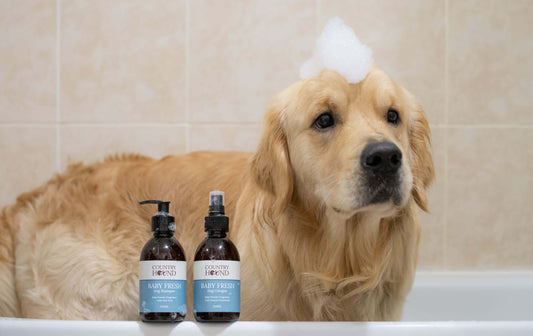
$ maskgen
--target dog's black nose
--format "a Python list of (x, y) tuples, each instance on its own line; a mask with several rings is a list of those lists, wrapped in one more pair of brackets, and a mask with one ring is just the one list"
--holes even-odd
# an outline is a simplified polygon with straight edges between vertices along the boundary
[(402, 162), (402, 154), (399, 148), (393, 142), (376, 142), (367, 145), (363, 150), (361, 157), (361, 164), (364, 169), (383, 174), (395, 174), (401, 166)]

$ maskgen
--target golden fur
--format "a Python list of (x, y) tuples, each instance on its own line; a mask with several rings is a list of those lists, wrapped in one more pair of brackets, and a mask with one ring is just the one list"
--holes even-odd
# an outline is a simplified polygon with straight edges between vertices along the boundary
[[(16, 204), (4, 208), (0, 215), (0, 316), (61, 319), (133, 320), (138, 318), (138, 262), (141, 248), (151, 236), (149, 220), (156, 208), (137, 204), (144, 199), (169, 200), (177, 223), (176, 236), (184, 248), (188, 261), (188, 318), (192, 318), (192, 259), (195, 249), (204, 236), (203, 219), (207, 211), (208, 191), (225, 190), (227, 199), (227, 213), (230, 218), (230, 238), (237, 244), (242, 260), (241, 273), (242, 285), (241, 320), (397, 320), (401, 318), (403, 302), (413, 282), (420, 231), (417, 206), (426, 210), (426, 190), (434, 176), (429, 140), (429, 127), (421, 109), (413, 96), (376, 67), (361, 83), (349, 84), (334, 71), (325, 71), (317, 78), (299, 81), (277, 96), (265, 117), (265, 132), (255, 154), (231, 152), (199, 152), (157, 160), (137, 155), (116, 156), (91, 165), (73, 165), (36, 190), (19, 196)], [(368, 142), (384, 140), (394, 142), (403, 152), (401, 203), (362, 204), (359, 159), (362, 149)], [(340, 120), (332, 132), (319, 132), (311, 127), (313, 120), (325, 110), (334, 110)], [(386, 113), (391, 106), (400, 112), (401, 124), (393, 127), (386, 122)]]

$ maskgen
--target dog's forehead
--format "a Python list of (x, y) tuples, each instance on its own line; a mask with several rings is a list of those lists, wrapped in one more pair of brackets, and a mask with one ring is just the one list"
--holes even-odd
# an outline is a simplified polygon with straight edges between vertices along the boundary
[(319, 76), (306, 80), (302, 80), (289, 89), (285, 90), (285, 97), (292, 97), (290, 104), (293, 108), (289, 108), (287, 112), (295, 114), (295, 118), (300, 119), (304, 118), (321, 110), (327, 110), (330, 105), (344, 106), (348, 103), (351, 87), (343, 77), (336, 72), (331, 70), (324, 70)]
[(380, 108), (392, 105), (398, 96), (399, 90), (398, 86), (387, 74), (375, 66), (371, 72), (367, 75), (363, 81), (353, 84), (348, 83), (341, 75), (334, 71), (330, 70), (325, 70), (317, 77), (299, 82), (295, 86), (288, 89), (285, 93), (293, 93), (285, 95), (296, 99), (292, 101), (296, 106), (290, 110), (295, 113), (301, 118), (305, 118), (308, 113), (313, 114), (329, 108), (333, 106), (347, 108), (351, 105), (355, 105), (362, 106), (366, 105)]
[(277, 95), (275, 102), (283, 130), (288, 127), (307, 128), (320, 114), (329, 110), (335, 110), (340, 116), (348, 114), (352, 116), (366, 115), (368, 117), (373, 115), (377, 116), (383, 111), (391, 107), (402, 108), (409, 100), (401, 87), (397, 84), (381, 69), (374, 67), (364, 80), (356, 84), (349, 83), (339, 74), (332, 70), (325, 70), (317, 77), (297, 82)]
[(358, 100), (369, 100), (378, 107), (389, 106), (393, 103), (394, 98), (398, 97), (399, 93), (399, 87), (385, 72), (378, 68), (374, 67), (370, 73), (365, 78), (360, 84), (360, 92), (357, 92), (355, 99)]

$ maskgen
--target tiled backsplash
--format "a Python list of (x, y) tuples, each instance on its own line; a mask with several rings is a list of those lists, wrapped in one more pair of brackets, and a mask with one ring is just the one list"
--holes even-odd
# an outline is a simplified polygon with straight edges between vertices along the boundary
[(533, 2), (528, 0), (491, 1), (397, 0), (264, 0), (230, 1), (206, 0), (113, 0), (0, 0), (0, 194), (0, 207), (14, 201), (17, 195), (41, 184), (70, 162), (97, 160), (115, 152), (136, 152), (156, 157), (198, 150), (254, 150), (261, 135), (261, 120), (271, 97), (298, 79), (299, 65), (313, 53), (314, 41), (328, 18), (339, 15), (373, 51), (376, 63), (421, 100), (432, 127), (437, 180), (430, 192), (431, 214), (423, 214), (423, 234), (420, 248), (419, 269), (533, 269), (533, 55)]

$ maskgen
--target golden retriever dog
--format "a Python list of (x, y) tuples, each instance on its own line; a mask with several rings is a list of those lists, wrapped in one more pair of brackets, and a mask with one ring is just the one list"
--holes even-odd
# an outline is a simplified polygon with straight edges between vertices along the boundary
[(138, 320), (138, 268), (141, 249), (151, 236), (150, 218), (156, 211), (155, 207), (141, 206), (137, 202), (148, 199), (171, 201), (171, 212), (176, 218), (177, 229), (175, 235), (184, 248), (188, 261), (188, 319), (192, 319), (192, 259), (196, 248), (205, 236), (203, 218), (207, 213), (209, 190), (226, 191), (226, 209), (230, 219), (230, 235), (241, 255), (241, 320), (364, 321), (401, 319), (403, 304), (414, 279), (420, 231), (418, 211), (427, 209), (426, 190), (435, 176), (430, 149), (430, 130), (421, 108), (413, 96), (378, 68), (373, 68), (363, 81), (351, 85), (335, 71), (325, 70), (317, 77), (297, 82), (275, 97), (265, 117), (263, 136), (255, 153), (221, 152), (198, 152), (156, 160), (138, 155), (119, 155), (91, 165), (74, 164), (41, 187), (19, 196), (16, 203), (3, 209), (0, 216), (0, 315), (32, 318), (110, 320)]

